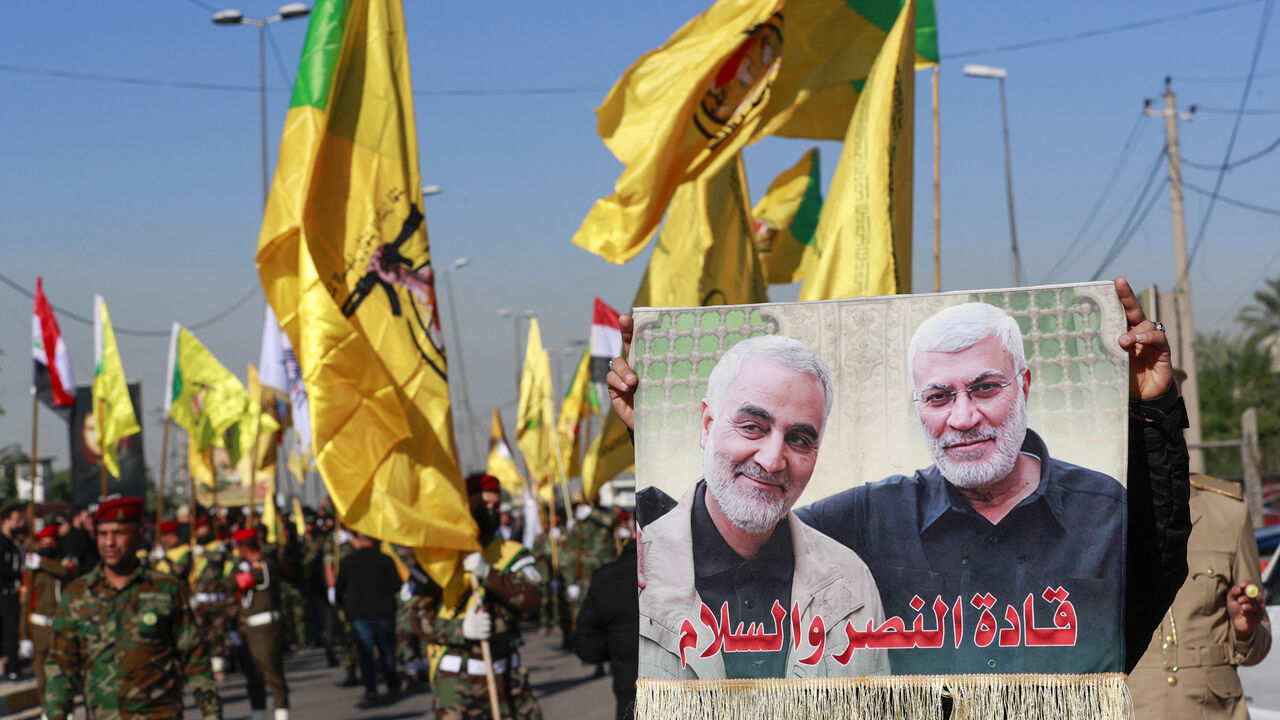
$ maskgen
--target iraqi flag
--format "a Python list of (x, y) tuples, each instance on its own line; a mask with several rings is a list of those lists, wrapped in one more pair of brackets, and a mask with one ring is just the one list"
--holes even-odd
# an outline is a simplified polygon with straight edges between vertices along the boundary
[(69, 421), (75, 402), (75, 383), (68, 351), (57, 324), (55, 316), (42, 289), (42, 278), (37, 277), (32, 327), (34, 367), (33, 383), (40, 401)]
[(605, 382), (612, 359), (621, 355), (622, 349), (622, 341), (619, 326), (619, 313), (596, 296), (594, 303), (594, 308), (590, 339), (591, 357), (591, 382)]

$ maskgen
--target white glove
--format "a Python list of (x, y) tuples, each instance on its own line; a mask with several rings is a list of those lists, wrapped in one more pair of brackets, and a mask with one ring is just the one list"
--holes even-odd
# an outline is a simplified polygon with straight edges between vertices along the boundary
[(159, 560), (165, 558), (165, 550), (163, 546), (157, 545), (152, 549), (151, 555), (154, 560)]
[(344, 529), (338, 531), (338, 540), (339, 544), (349, 542), (351, 538), (350, 532)]
[(327, 591), (327, 595), (328, 601), (331, 606), (336, 607), (336, 588), (330, 587)]
[(631, 532), (629, 528), (624, 527), (617, 530), (617, 536), (621, 539), (629, 539), (631, 536)]
[(580, 521), (585, 521), (590, 516), (592, 509), (590, 505), (583, 504), (577, 507), (575, 511), (575, 517)]
[(492, 635), (491, 620), (491, 615), (481, 607), (477, 606), (471, 609), (463, 621), (463, 634), (466, 639), (477, 641), (488, 640)]
[(24, 639), (20, 641), (19, 654), (21, 658), (26, 659), (34, 658), (34, 645), (32, 640), (28, 639)]
[(204, 546), (199, 544), (194, 544), (191, 549), (193, 556), (198, 557), (202, 556), (205, 552)]
[(557, 539), (561, 537), (562, 532), (560, 527), (554, 527), (549, 530), (549, 536), (552, 538)]
[(474, 576), (481, 582), (485, 580), (491, 568), (480, 552), (472, 552), (465, 557), (463, 561), (463, 569)]
[(36, 553), (27, 553), (24, 564), (26, 569), (31, 570), (38, 570), (41, 566), (42, 557)]
[(242, 561), (238, 564), (237, 569), (241, 572), (251, 572), (252, 568), (251, 564), (247, 561)]
[(581, 587), (577, 584), (573, 584), (568, 586), (566, 593), (569, 600), (576, 601), (581, 597)]

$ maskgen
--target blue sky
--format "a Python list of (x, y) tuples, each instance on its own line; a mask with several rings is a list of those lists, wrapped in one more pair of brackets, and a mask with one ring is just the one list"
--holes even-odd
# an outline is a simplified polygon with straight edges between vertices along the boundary
[[(174, 320), (190, 325), (224, 310), (258, 284), (253, 258), (260, 218), (257, 31), (213, 25), (205, 0), (110, 3), (70, 1), (10, 4), (0, 35), (0, 272), (30, 289), (41, 273), (51, 302), (88, 316), (94, 292), (104, 294), (117, 327), (164, 331)], [(496, 309), (536, 310), (554, 363), (567, 377), (575, 360), (561, 351), (587, 335), (593, 295), (625, 309), (636, 290), (648, 253), (626, 266), (612, 266), (568, 242), (595, 198), (609, 193), (621, 168), (596, 136), (593, 108), (628, 65), (706, 7), (706, 0), (645, 3), (448, 3), (420, 0), (406, 3), (424, 182), (445, 188), (425, 205), (437, 265), (467, 256), (472, 262), (452, 278), (477, 443), (483, 447), (491, 406), (500, 404), (509, 427), (515, 402), (512, 326)], [(997, 86), (961, 75), (966, 61), (1007, 67), (1014, 189), (1025, 284), (1087, 280), (1095, 272), (1163, 144), (1161, 120), (1140, 117), (1143, 98), (1159, 99), (1165, 75), (1173, 76), (1180, 108), (1195, 103), (1206, 109), (1181, 129), (1185, 159), (1220, 164), (1234, 119), (1242, 91), (1265, 3), (1257, 1), (1152, 27), (1033, 48), (948, 59), (952, 54), (1130, 23), (1216, 5), (1175, 0), (1116, 3), (940, 2), (943, 291), (1012, 285)], [(1280, 218), (1218, 204), (1191, 275), (1197, 330), (1225, 329), (1264, 278), (1280, 275)], [(0, 286), (0, 444), (29, 444), (30, 300)], [(929, 74), (917, 74), (914, 284), (918, 291), (932, 288), (932, 211)], [(1125, 273), (1136, 287), (1174, 285), (1167, 192), (1104, 276)], [(120, 336), (126, 373), (142, 382), (148, 457), (156, 466), (167, 339)], [(272, 167), (306, 21), (273, 25), (267, 54), (268, 134)], [(263, 304), (260, 291), (236, 311), (197, 334), (238, 376), (257, 359)], [(1280, 151), (1227, 174), (1221, 193), (1232, 198), (1276, 208)], [(745, 152), (753, 197), (814, 143), (770, 138)], [(1280, 49), (1270, 41), (1262, 52), (1248, 107), (1280, 113)], [(1280, 134), (1277, 114), (1248, 114), (1241, 125), (1234, 158), (1262, 149)], [(81, 384), (92, 373), (92, 329), (60, 316)], [(1078, 231), (1116, 167), (1118, 174), (1092, 228), (1056, 273), (1048, 274)], [(56, 416), (41, 410), (40, 450), (66, 460), (65, 431)], [(44, 70), (241, 88), (221, 90), (50, 77)], [(584, 87), (584, 92), (541, 95), (457, 94), (450, 91)], [(1208, 200), (1188, 191), (1187, 218), (1193, 242)], [(824, 181), (829, 183), (840, 145), (821, 142)], [(241, 11), (259, 17), (274, 13), (275, 3), (242, 0)], [(1187, 167), (1186, 182), (1212, 189), (1216, 174)], [(774, 287), (772, 300), (794, 300), (798, 287)]]

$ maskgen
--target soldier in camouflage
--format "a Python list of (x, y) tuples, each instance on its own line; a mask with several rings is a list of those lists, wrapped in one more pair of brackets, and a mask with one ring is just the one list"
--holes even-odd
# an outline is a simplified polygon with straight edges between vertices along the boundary
[[(492, 717), (481, 641), (489, 641), (501, 715), (519, 720), (540, 720), (542, 715), (517, 648), (522, 644), (518, 622), (536, 613), (541, 599), (538, 587), (541, 580), (533, 557), (521, 544), (496, 537), (499, 482), (493, 476), (476, 474), (467, 478), (473, 516), (479, 525), (482, 552), (471, 553), (464, 560), (465, 582), (458, 592), (448, 592), (433, 584), (429, 596), (414, 598), (415, 627), (427, 643), (437, 720), (479, 720)], [(479, 580), (484, 595), (474, 598), (470, 590), (472, 576)]]
[(569, 611), (567, 618), (562, 618), (562, 626), (565, 630), (566, 643), (571, 643), (572, 632), (592, 575), (596, 570), (617, 558), (616, 521), (612, 513), (602, 508), (593, 506), (580, 498), (575, 509), (575, 523), (568, 531), (562, 546), (566, 551), (560, 565)]
[(38, 695), (44, 697), (45, 679), (44, 663), (53, 639), (53, 622), (63, 587), (74, 577), (76, 570), (76, 560), (65, 555), (58, 546), (57, 527), (51, 524), (45, 526), (36, 536), (36, 552), (27, 554), (25, 562), (29, 585), (29, 595), (24, 599), (20, 637), (25, 638), (22, 642), (21, 656), (32, 659), (32, 666), (36, 674)]
[(205, 719), (221, 718), (222, 706), (200, 631), (191, 613), (185, 586), (177, 579), (139, 564), (135, 552), (142, 542), (141, 514), (142, 498), (114, 498), (102, 502), (95, 516), (96, 542), (102, 560), (94, 570), (71, 583), (63, 593), (54, 621), (54, 641), (45, 663), (46, 681), (44, 713), (51, 720), (74, 718), (74, 697), (83, 694), (89, 720), (169, 719), (182, 717), (184, 679)]
[(152, 567), (160, 571), (174, 576), (185, 581), (188, 577), (191, 570), (193, 559), (190, 546), (180, 542), (178, 534), (179, 524), (177, 520), (170, 520), (161, 523), (159, 527), (159, 540), (152, 554)]
[(189, 577), (192, 590), (191, 604), (194, 617), (209, 645), (211, 664), (216, 680), (224, 677), (230, 655), (230, 633), (234, 628), (233, 620), (235, 610), (234, 587), (232, 579), (233, 564), (230, 559), (230, 549), (221, 541), (213, 538), (208, 516), (200, 516), (196, 522), (196, 542), (193, 547), (193, 562)]

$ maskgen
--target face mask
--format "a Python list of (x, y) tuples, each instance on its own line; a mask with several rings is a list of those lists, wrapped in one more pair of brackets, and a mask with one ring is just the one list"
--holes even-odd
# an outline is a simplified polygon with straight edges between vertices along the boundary
[(50, 559), (61, 559), (64, 554), (60, 547), (54, 546), (52, 547), (40, 548), (39, 553), (42, 557)]
[(497, 508), (489, 508), (485, 507), (477, 510), (473, 513), (474, 518), (479, 526), (481, 538), (487, 538), (492, 537), (497, 530), (500, 524), (500, 516)]

